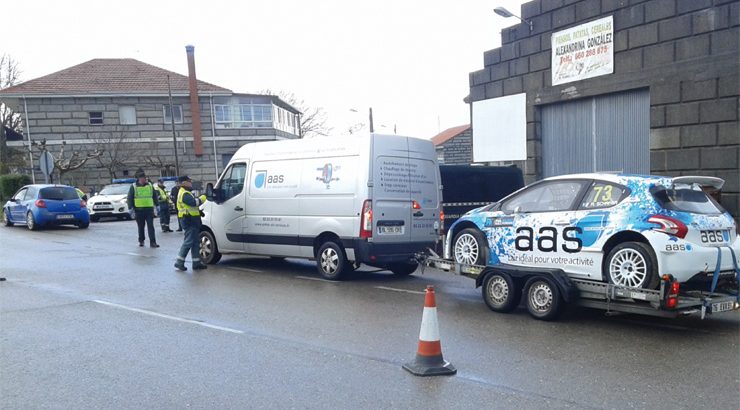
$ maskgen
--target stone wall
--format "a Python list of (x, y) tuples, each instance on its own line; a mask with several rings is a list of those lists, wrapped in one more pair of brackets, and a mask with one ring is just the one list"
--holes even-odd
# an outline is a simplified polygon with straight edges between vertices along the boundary
[(459, 134), (437, 147), (438, 151), (442, 150), (445, 165), (468, 165), (473, 162), (472, 151), (472, 131), (469, 127), (467, 130)]

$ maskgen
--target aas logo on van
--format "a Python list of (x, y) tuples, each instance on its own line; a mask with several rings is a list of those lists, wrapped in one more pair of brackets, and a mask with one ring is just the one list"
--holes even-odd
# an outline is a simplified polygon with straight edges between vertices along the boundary
[(255, 176), (254, 183), (256, 188), (262, 188), (270, 184), (278, 184), (284, 182), (284, 175), (268, 175), (268, 173), (265, 169), (265, 171), (256, 171)]

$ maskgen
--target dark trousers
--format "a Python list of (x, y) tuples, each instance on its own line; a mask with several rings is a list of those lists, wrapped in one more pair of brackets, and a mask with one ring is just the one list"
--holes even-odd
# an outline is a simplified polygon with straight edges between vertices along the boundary
[(156, 243), (155, 231), (153, 223), (154, 212), (153, 208), (136, 208), (135, 211), (138, 230), (138, 238), (139, 242), (143, 242), (145, 240), (144, 231), (144, 225), (147, 224), (147, 230), (150, 243)]
[(201, 223), (199, 217), (194, 217), (186, 216), (180, 219), (185, 232), (183, 243), (178, 253), (177, 260), (177, 264), (184, 264), (187, 254), (191, 253), (192, 265), (196, 266), (200, 264), (200, 243), (199, 236)]
[(159, 206), (159, 214), (160, 224), (163, 232), (169, 230), (170, 218), (170, 209), (168, 203), (161, 203)]

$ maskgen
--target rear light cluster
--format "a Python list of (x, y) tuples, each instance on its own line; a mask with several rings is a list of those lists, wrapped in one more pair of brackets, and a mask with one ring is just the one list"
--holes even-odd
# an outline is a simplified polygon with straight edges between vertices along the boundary
[(440, 219), (439, 228), (440, 226), (439, 231), (440, 235), (444, 235), (445, 233), (445, 215), (443, 210), (440, 210), (439, 219)]
[(42, 199), (37, 199), (35, 202), (35, 206), (39, 208), (45, 208), (47, 207), (45, 201)]
[(675, 309), (678, 305), (678, 299), (680, 291), (680, 285), (678, 281), (674, 279), (672, 275), (663, 275), (661, 288), (663, 288), (665, 292), (664, 295), (664, 307), (670, 309)]
[(651, 228), (655, 231), (661, 232), (681, 238), (685, 238), (688, 231), (687, 227), (684, 223), (677, 219), (662, 215), (654, 215), (648, 218), (648, 222), (653, 223), (659, 225), (658, 227)]
[(361, 216), (360, 229), (360, 238), (372, 238), (372, 224), (373, 220), (372, 201), (370, 200), (365, 200), (363, 204)]

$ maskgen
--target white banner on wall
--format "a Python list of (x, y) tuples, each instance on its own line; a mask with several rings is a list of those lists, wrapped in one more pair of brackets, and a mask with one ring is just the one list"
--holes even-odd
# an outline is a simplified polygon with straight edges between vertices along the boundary
[(558, 32), (553, 33), (551, 38), (552, 48), (552, 60), (551, 64), (552, 84), (557, 85), (613, 73), (614, 65), (614, 45), (613, 17), (609, 16)]
[(473, 102), (473, 162), (511, 161), (518, 160), (523, 160), (527, 159), (526, 144), (526, 94), (522, 93), (498, 98), (477, 101)]

